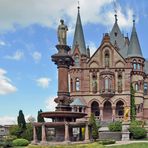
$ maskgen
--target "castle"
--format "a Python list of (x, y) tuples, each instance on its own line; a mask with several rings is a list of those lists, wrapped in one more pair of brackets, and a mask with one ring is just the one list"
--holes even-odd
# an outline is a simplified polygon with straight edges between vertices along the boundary
[(73, 111), (88, 113), (87, 117), (89, 117), (91, 113), (94, 113), (96, 117), (102, 121), (112, 121), (124, 118), (123, 117), (124, 111), (124, 107), (131, 107), (131, 84), (135, 91), (135, 106), (136, 118), (140, 120), (144, 120), (148, 119), (148, 61), (143, 57), (136, 29), (135, 20), (133, 20), (133, 24), (132, 31), (130, 39), (122, 34), (118, 25), (117, 15), (115, 15), (115, 22), (112, 29), (110, 33), (104, 34), (101, 44), (92, 56), (90, 56), (90, 49), (86, 48), (82, 25), (81, 20), (79, 6), (78, 11), (73, 42), (73, 45), (71, 50), (71, 54), (74, 60), (74, 66), (71, 66), (69, 70), (69, 82), (70, 96), (74, 100), (71, 104)]

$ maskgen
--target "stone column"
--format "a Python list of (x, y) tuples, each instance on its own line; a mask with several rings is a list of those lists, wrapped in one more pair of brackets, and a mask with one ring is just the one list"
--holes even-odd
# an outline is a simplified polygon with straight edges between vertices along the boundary
[(131, 122), (126, 121), (128, 122), (122, 122), (122, 141), (126, 141), (130, 140), (130, 132), (128, 131), (130, 123)]
[(82, 128), (80, 126), (79, 131), (79, 140), (82, 140)]
[(32, 144), (37, 144), (37, 140), (38, 142), (37, 137), (36, 128), (34, 124), (33, 127), (33, 139)]
[(69, 126), (68, 122), (65, 122), (65, 142), (69, 142)]
[(88, 142), (89, 140), (89, 131), (88, 122), (86, 122), (85, 129), (85, 141)]
[(114, 121), (116, 117), (116, 111), (115, 113), (116, 106), (112, 106), (112, 121)]
[(45, 124), (42, 124), (42, 141), (40, 142), (45, 143), (46, 141), (46, 131)]
[(100, 109), (100, 119), (102, 122), (103, 118), (103, 107), (99, 107)]

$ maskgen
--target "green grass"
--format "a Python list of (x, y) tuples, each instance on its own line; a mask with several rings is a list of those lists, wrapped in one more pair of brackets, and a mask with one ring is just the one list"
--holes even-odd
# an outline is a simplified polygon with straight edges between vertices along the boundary
[(97, 143), (92, 143), (88, 144), (79, 144), (69, 145), (65, 145), (51, 146), (31, 146), (33, 145), (26, 147), (29, 148), (106, 148), (104, 146)]
[(123, 145), (115, 146), (111, 146), (107, 148), (148, 148), (148, 143), (135, 143), (131, 144)]

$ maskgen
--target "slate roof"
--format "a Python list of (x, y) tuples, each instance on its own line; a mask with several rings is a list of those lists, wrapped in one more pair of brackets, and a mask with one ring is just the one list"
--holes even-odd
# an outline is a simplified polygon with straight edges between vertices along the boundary
[(135, 23), (135, 21), (133, 21), (133, 27), (130, 40), (129, 48), (127, 54), (128, 57), (142, 57), (143, 59), (143, 57), (140, 45), (136, 30)]
[(126, 56), (127, 58), (127, 52), (128, 48), (126, 43), (125, 45), (125, 39), (122, 33), (121, 32), (117, 22), (117, 15), (115, 15), (115, 22), (113, 27), (110, 33), (110, 40), (112, 44), (117, 46), (121, 55), (125, 58)]
[(78, 98), (74, 99), (74, 100), (71, 104), (71, 106), (75, 106), (73, 105), (80, 106), (85, 106), (81, 100), (79, 99), (81, 98)]
[(78, 6), (78, 11), (76, 24), (75, 29), (74, 38), (72, 48), (72, 53), (73, 53), (76, 46), (78, 45), (78, 47), (80, 51), (81, 54), (87, 55), (85, 42), (84, 37), (82, 25), (81, 20), (79, 7)]

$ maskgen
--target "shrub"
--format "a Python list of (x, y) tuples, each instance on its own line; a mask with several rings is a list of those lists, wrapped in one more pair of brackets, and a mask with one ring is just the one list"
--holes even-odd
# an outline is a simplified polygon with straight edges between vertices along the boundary
[(146, 130), (144, 128), (140, 127), (130, 127), (129, 130), (131, 133), (134, 139), (141, 139), (146, 137)]
[(123, 130), (122, 129), (122, 123), (120, 121), (116, 121), (111, 123), (110, 123), (108, 127), (111, 132), (115, 132)]
[(102, 140), (99, 140), (98, 143), (103, 145), (114, 144), (115, 144), (116, 141), (111, 139), (106, 139)]
[(29, 143), (29, 141), (25, 139), (15, 139), (17, 140), (13, 140), (12, 144), (14, 145), (12, 146), (27, 146)]

